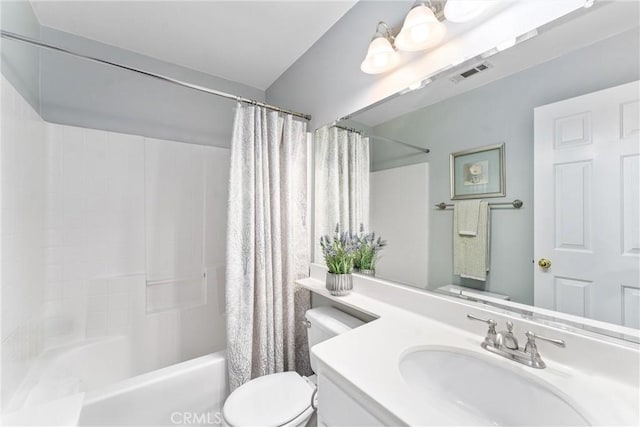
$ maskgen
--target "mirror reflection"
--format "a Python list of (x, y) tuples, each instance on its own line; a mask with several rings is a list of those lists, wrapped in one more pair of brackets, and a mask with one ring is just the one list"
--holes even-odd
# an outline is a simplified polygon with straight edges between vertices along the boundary
[[(355, 232), (361, 227), (388, 241), (375, 262), (375, 276), (421, 288), (525, 304), (633, 328), (640, 327), (639, 259), (640, 255), (640, 160), (638, 92), (640, 39), (637, 19), (622, 22), (607, 18), (606, 7), (580, 13), (537, 30), (537, 34), (507, 50), (474, 58), (428, 78), (415, 90), (410, 90), (315, 130), (315, 236), (331, 234), (337, 222)], [(599, 23), (597, 32), (589, 31), (595, 18)], [(321, 252), (316, 248), (316, 262), (322, 263)]]

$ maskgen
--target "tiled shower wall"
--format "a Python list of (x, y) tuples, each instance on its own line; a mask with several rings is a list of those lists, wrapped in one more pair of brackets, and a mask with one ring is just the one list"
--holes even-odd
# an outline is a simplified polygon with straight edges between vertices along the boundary
[(106, 304), (108, 298), (101, 291), (100, 279), (144, 273), (144, 138), (46, 123), (47, 136), (46, 271), (45, 315), (48, 321), (46, 335), (47, 345), (53, 345), (83, 338), (94, 324), (91, 312), (99, 308), (95, 295), (103, 295)]
[(39, 116), (17, 91), (2, 77), (0, 84), (1, 107), (0, 126), (0, 240), (1, 361), (0, 370), (2, 398), (0, 403), (3, 407), (24, 376), (35, 359), (43, 351), (42, 312), (45, 283), (45, 155), (45, 124)]
[[(43, 122), (3, 78), (2, 85), (2, 254), (2, 369), (3, 403), (7, 401), (28, 369), (30, 361), (49, 348), (101, 337), (123, 335), (130, 339), (132, 351), (132, 375), (148, 371), (224, 348), (225, 344), (224, 299), (224, 260), (229, 150), (47, 123)], [(24, 118), (16, 120), (15, 105)]]

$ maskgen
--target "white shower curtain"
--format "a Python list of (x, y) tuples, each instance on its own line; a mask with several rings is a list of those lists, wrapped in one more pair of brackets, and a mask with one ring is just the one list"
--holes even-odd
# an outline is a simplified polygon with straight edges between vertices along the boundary
[(355, 132), (339, 129), (335, 127), (322, 127), (316, 131), (314, 140), (315, 150), (315, 258), (317, 262), (323, 262), (318, 242), (321, 235), (332, 235), (338, 222), (343, 231), (349, 230), (357, 232), (361, 223), (368, 229), (369, 223), (369, 176), (370, 172), (369, 157), (369, 139)]
[(310, 372), (306, 342), (306, 331), (302, 324), (304, 312), (309, 304), (308, 292), (295, 287), (294, 280), (308, 275), (309, 249), (307, 218), (307, 188), (308, 180), (306, 123), (295, 120), (289, 115), (284, 115), (258, 107), (239, 104), (236, 111), (231, 151), (230, 182), (227, 235), (226, 275), (227, 349), (229, 379), (231, 391), (252, 378), (272, 373), (296, 369), (305, 375)]

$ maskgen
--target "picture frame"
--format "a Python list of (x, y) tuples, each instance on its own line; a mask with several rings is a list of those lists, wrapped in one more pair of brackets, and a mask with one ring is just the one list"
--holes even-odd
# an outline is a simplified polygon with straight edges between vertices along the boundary
[(457, 200), (483, 198), (504, 197), (506, 193), (505, 164), (505, 143), (500, 143), (461, 151), (450, 154), (450, 192), (452, 200)]

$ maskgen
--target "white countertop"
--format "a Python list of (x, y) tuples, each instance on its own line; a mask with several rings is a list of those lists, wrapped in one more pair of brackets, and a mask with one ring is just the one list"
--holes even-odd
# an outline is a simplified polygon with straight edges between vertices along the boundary
[[(534, 369), (491, 353), (480, 347), (486, 325), (469, 324), (471, 331), (483, 331), (476, 333), (453, 326), (357, 292), (341, 297), (331, 297), (322, 281), (310, 278), (297, 281), (301, 286), (344, 305), (380, 318), (313, 347), (312, 356), (318, 365), (318, 374), (340, 378), (344, 385), (364, 394), (392, 418), (408, 425), (424, 424), (426, 410), (428, 414), (429, 423), (435, 425), (452, 425), (469, 424), (470, 420), (465, 418), (457, 411), (449, 411), (425, 405), (424, 396), (419, 393), (414, 393), (402, 377), (399, 368), (400, 359), (410, 349), (422, 346), (446, 346), (474, 352), (483, 357), (493, 359), (506, 368), (526, 376), (546, 382), (584, 415), (593, 425), (640, 425), (639, 404), (640, 393), (636, 380), (632, 378), (627, 382), (583, 366), (579, 369), (557, 360), (545, 357), (548, 348), (543, 344), (539, 345), (540, 352), (548, 365), (546, 369)], [(617, 352), (625, 352), (621, 361), (634, 360), (638, 350), (613, 346), (610, 355), (598, 350), (599, 354), (582, 354), (578, 357), (609, 358)], [(524, 331), (516, 324), (515, 332), (519, 339)], [(576, 339), (574, 347), (582, 348)]]

